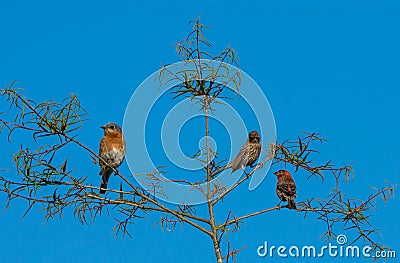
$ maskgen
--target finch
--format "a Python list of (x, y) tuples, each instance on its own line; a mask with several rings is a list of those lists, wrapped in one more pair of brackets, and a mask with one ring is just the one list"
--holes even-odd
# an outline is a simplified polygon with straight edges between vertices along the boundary
[(100, 145), (99, 156), (107, 163), (105, 163), (100, 160), (99, 164), (101, 169), (100, 174), (102, 177), (100, 189), (100, 194), (105, 194), (106, 190), (109, 179), (113, 171), (112, 168), (116, 169), (120, 166), (124, 159), (126, 150), (126, 143), (123, 136), (121, 127), (116, 124), (111, 122), (105, 125), (100, 127), (104, 130), (104, 135), (100, 141)]
[(229, 165), (232, 169), (232, 173), (239, 169), (240, 167), (243, 171), (244, 170), (246, 166), (250, 166), (252, 168), (257, 159), (259, 158), (261, 151), (260, 134), (256, 131), (251, 131), (248, 136), (248, 140), (244, 143), (236, 157), (233, 159)]
[(274, 173), (277, 177), (278, 181), (276, 187), (276, 191), (277, 195), (281, 201), (288, 201), (288, 206), (287, 204), (288, 209), (297, 209), (294, 201), (296, 197), (297, 193), (296, 192), (296, 186), (294, 181), (291, 175), (288, 171), (284, 170), (280, 170)]

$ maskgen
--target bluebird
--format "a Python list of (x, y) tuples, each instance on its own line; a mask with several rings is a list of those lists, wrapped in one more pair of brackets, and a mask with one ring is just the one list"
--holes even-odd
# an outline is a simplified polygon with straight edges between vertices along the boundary
[(239, 169), (240, 167), (243, 171), (244, 170), (246, 166), (250, 166), (252, 168), (257, 159), (259, 158), (261, 151), (260, 134), (256, 131), (251, 131), (248, 136), (248, 140), (244, 143), (236, 157), (233, 159), (229, 165), (232, 169), (232, 173)]
[(99, 162), (101, 170), (99, 174), (102, 176), (101, 184), (100, 189), (100, 194), (105, 194), (106, 190), (109, 179), (113, 171), (110, 166), (115, 169), (119, 167), (123, 161), (125, 156), (126, 148), (126, 143), (124, 139), (121, 127), (115, 123), (111, 122), (100, 127), (104, 130), (104, 135), (100, 142), (100, 146), (99, 155), (107, 164), (101, 161)]

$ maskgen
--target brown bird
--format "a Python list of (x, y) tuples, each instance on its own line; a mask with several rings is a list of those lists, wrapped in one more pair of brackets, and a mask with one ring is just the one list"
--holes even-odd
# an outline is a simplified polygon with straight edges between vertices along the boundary
[(260, 137), (259, 133), (256, 131), (251, 131), (248, 136), (248, 140), (244, 143), (236, 157), (228, 164), (232, 169), (232, 173), (239, 169), (240, 167), (243, 171), (244, 170), (246, 166), (250, 166), (251, 168), (255, 167), (253, 165), (259, 157), (261, 152), (261, 148)]
[(276, 191), (277, 195), (281, 201), (288, 201), (288, 206), (287, 204), (288, 209), (297, 209), (294, 201), (297, 195), (296, 190), (296, 186), (294, 181), (291, 175), (288, 171), (284, 170), (280, 170), (274, 173), (277, 177), (278, 181), (276, 187)]
[(109, 179), (113, 171), (110, 166), (115, 169), (119, 167), (123, 161), (125, 156), (126, 148), (126, 143), (123, 136), (121, 127), (116, 124), (111, 122), (105, 125), (100, 127), (104, 130), (104, 135), (100, 142), (100, 146), (99, 155), (107, 164), (101, 161), (99, 162), (101, 170), (100, 174), (102, 178), (100, 189), (100, 194), (105, 194), (106, 190)]

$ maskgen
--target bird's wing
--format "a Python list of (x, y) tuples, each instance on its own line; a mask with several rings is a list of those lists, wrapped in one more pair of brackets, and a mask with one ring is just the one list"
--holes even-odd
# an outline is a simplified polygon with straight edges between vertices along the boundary
[(279, 184), (279, 186), (278, 186), (280, 190), (284, 193), (289, 196), (295, 196), (296, 194), (296, 188), (295, 184), (291, 183), (282, 183), (284, 184)]
[[(105, 153), (109, 150), (108, 149), (106, 141), (106, 138), (107, 137), (103, 136), (100, 142), (99, 151), (99, 155), (102, 159), (103, 158), (105, 157)], [(100, 166), (103, 166), (103, 162), (100, 160), (99, 162)]]
[(248, 142), (247, 142), (245, 143), (244, 143), (236, 157), (232, 160), (232, 173), (241, 168), (243, 168), (246, 166), (248, 158), (250, 148)]

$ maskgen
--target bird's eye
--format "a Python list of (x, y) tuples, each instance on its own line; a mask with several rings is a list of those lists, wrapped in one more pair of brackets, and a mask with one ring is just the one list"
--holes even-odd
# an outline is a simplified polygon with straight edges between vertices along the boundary
[(113, 125), (110, 126), (111, 129), (115, 129), (115, 126)]

